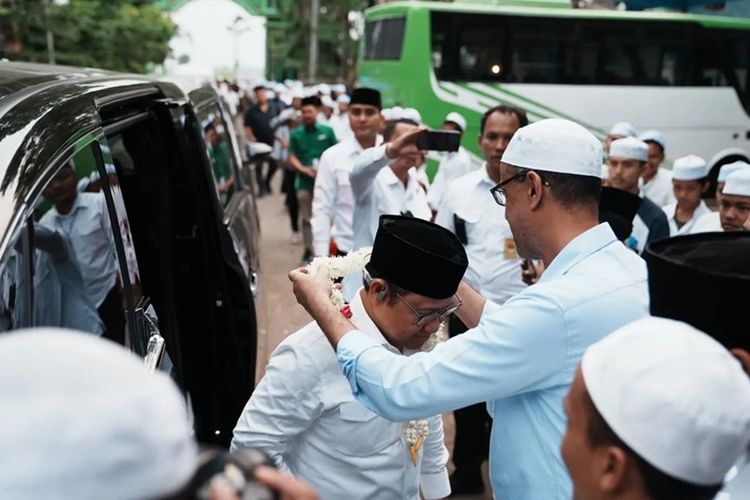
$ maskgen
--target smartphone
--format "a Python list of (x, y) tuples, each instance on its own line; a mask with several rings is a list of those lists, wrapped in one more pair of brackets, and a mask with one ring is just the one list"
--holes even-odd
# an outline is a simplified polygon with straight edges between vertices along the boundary
[(460, 143), (460, 133), (455, 131), (431, 130), (425, 130), (417, 138), (416, 146), (419, 150), (440, 151), (447, 151), (452, 152), (458, 150)]

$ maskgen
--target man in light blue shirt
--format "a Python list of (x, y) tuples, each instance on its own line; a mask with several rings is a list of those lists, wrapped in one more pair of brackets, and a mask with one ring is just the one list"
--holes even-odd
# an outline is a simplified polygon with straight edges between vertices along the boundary
[[(521, 257), (543, 260), (546, 270), (537, 283), (514, 296), (501, 306), (485, 300), (465, 284), (458, 289), (464, 304), (457, 314), (471, 330), (436, 347), (433, 351), (402, 359), (393, 355), (354, 329), (329, 302), (329, 277), (298, 270), (289, 273), (299, 302), (311, 313), (331, 341), (357, 400), (386, 418), (401, 420), (422, 417), (486, 400), (493, 419), (489, 473), (496, 496), (514, 499), (571, 499), (571, 483), (560, 456), (559, 449), (566, 422), (562, 403), (584, 350), (620, 326), (648, 314), (645, 262), (618, 241), (608, 224), (598, 222), (598, 201), (601, 188), (601, 144), (589, 131), (567, 120), (552, 119), (540, 121), (518, 130), (505, 151), (500, 168), (502, 181), (490, 191), (498, 204), (507, 206), (505, 212)], [(395, 151), (414, 138), (407, 134), (389, 147)]]

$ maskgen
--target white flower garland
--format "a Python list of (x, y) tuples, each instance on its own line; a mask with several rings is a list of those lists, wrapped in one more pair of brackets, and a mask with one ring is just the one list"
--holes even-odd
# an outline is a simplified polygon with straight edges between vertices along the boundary
[[(321, 267), (327, 267), (331, 281), (362, 270), (369, 261), (372, 251), (372, 247), (365, 247), (341, 257), (317, 257), (307, 266), (311, 274), (315, 274)], [(429, 431), (428, 419), (419, 419), (407, 422), (404, 427), (404, 437), (413, 465), (417, 466), (418, 453), (424, 442)], [(422, 347), (421, 351), (430, 351), (436, 346), (448, 338), (447, 323), (441, 323), (437, 331), (431, 335)], [(330, 299), (339, 310), (346, 306), (341, 290), (334, 287)]]

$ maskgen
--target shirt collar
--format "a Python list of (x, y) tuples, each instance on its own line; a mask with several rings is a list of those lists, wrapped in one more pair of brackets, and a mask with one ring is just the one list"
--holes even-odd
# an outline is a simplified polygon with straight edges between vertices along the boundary
[[(351, 152), (360, 153), (365, 150), (353, 135), (346, 139), (349, 144)], [(376, 137), (374, 147), (377, 147), (381, 145), (383, 141), (382, 135), (378, 134)]]
[(487, 165), (484, 161), (481, 168), (481, 175), (479, 179), (480, 184), (486, 184), (490, 188), (494, 187), (497, 183), (490, 178), (487, 172)]
[(364, 288), (360, 288), (355, 294), (349, 305), (352, 314), (351, 321), (359, 330), (374, 340), (383, 345), (390, 350), (397, 352), (399, 351), (387, 341), (370, 317), (364, 307), (361, 297), (361, 292)]
[(617, 238), (611, 229), (608, 223), (600, 223), (600, 224), (586, 231), (570, 241), (554, 259), (541, 275), (539, 282), (549, 280), (565, 274), (579, 262), (599, 250), (613, 242), (617, 242)]

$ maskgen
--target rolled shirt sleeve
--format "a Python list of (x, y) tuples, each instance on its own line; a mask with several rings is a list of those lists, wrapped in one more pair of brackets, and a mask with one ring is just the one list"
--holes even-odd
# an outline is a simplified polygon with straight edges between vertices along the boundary
[(372, 184), (379, 171), (393, 160), (387, 157), (385, 152), (386, 148), (386, 144), (364, 150), (356, 159), (353, 164), (350, 174), (350, 179), (352, 190), (355, 200), (361, 200), (372, 188)]
[(390, 420), (409, 420), (438, 414), (468, 405), (539, 389), (555, 384), (550, 379), (559, 372), (565, 361), (567, 349), (563, 314), (558, 304), (542, 294), (529, 291), (502, 306), (490, 302), (486, 303), (478, 326), (439, 345), (429, 353), (418, 353), (408, 357), (399, 356), (379, 346), (362, 333), (354, 331), (346, 334), (338, 344), (337, 356), (356, 398), (373, 411)]

